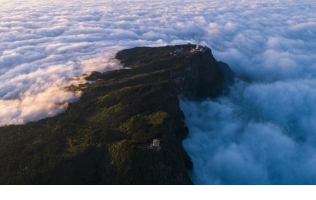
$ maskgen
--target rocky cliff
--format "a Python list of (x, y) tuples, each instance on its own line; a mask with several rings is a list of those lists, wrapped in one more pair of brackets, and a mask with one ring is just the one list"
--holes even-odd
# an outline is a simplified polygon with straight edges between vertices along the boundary
[[(220, 93), (230, 77), (226, 75), (229, 68), (222, 69), (223, 64), (216, 61), (213, 56), (210, 49), (204, 48), (190, 52), (196, 46), (190, 45), (181, 45), (154, 48), (144, 47), (124, 50), (117, 53), (116, 58), (121, 61), (125, 69), (104, 73), (93, 72), (87, 79), (94, 83), (82, 85), (78, 88), (84, 92), (79, 102), (70, 104), (66, 112), (55, 117), (45, 119), (24, 125), (0, 127), (0, 184), (192, 184), (187, 171), (192, 168), (192, 162), (182, 147), (182, 140), (186, 135), (188, 131), (184, 124), (184, 116), (179, 106), (178, 96), (181, 95), (186, 98), (197, 99), (208, 97), (214, 97)], [(149, 147), (154, 139), (160, 139), (159, 147)]]

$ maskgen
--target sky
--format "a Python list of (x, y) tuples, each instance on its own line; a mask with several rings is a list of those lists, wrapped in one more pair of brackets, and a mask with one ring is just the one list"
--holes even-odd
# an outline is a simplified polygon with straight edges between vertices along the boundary
[(183, 144), (194, 163), (194, 169), (191, 173), (191, 177), (196, 184), (307, 184), (316, 183), (316, 171), (313, 167), (316, 163), (315, 137), (316, 119), (315, 109), (316, 89), (316, 40), (316, 6), (314, 0), (225, 0), (168, 0), (152, 1), (116, 0), (70, 0), (66, 1), (56, 0), (0, 0), (0, 126), (15, 124), (22, 124), (58, 114), (66, 109), (69, 102), (77, 101), (82, 92), (69, 92), (67, 86), (84, 83), (84, 75), (94, 71), (102, 72), (122, 68), (114, 58), (116, 51), (137, 46), (162, 46), (171, 44), (196, 43), (210, 47), (216, 59), (228, 63), (239, 78), (227, 94), (216, 99), (199, 102), (181, 101), (181, 107), (186, 117), (186, 124), (191, 132)]

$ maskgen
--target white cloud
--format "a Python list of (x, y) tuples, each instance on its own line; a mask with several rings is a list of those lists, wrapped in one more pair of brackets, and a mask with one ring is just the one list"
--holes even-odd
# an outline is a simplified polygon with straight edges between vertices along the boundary
[(316, 112), (315, 108), (316, 96), (316, 80), (312, 78), (306, 79), (289, 79), (266, 83), (256, 82), (246, 83), (241, 81), (232, 86), (229, 94), (214, 101), (206, 101), (201, 103), (181, 101), (181, 106), (185, 114), (187, 124), (189, 128), (189, 136), (184, 142), (184, 146), (192, 159), (195, 167), (192, 173), (193, 182), (200, 184), (315, 184), (316, 171), (314, 167), (316, 150), (315, 146), (316, 138)]

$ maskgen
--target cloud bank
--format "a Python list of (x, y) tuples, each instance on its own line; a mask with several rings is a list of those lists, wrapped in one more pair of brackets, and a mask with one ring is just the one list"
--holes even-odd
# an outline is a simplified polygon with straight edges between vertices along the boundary
[(211, 43), (215, 57), (228, 62), (234, 72), (247, 81), (239, 81), (231, 87), (229, 93), (215, 100), (206, 100), (202, 102), (193, 102), (181, 101), (181, 107), (185, 114), (186, 123), (189, 128), (189, 136), (183, 144), (195, 164), (191, 176), (195, 184), (316, 184), (316, 178), (316, 130), (316, 100), (315, 58), (316, 18), (312, 11), (316, 6), (310, 1), (301, 2), (287, 1), (265, 1), (232, 1), (230, 5), (218, 7), (214, 22), (208, 24), (210, 33), (217, 39)]
[(295, 80), (293, 81), (280, 81), (272, 83), (238, 83), (232, 87), (228, 96), (222, 97), (215, 101), (205, 101), (201, 103), (181, 101), (181, 106), (184, 111), (189, 129), (189, 136), (184, 142), (184, 146), (193, 160), (194, 169), (191, 175), (195, 184), (316, 184), (316, 149), (315, 145), (316, 139), (316, 116), (315, 111), (316, 87), (316, 80)]
[(117, 50), (138, 46), (160, 46), (168, 44), (179, 44), (188, 42), (199, 41), (201, 37), (205, 36), (207, 22), (203, 16), (208, 13), (206, 3), (200, 4), (188, 1), (157, 1), (93, 0), (82, 1), (76, 0), (65, 1), (57, 0), (52, 1), (44, 0), (33, 1), (29, 0), (2, 0), (0, 10), (0, 83), (0, 126), (15, 124), (21, 124), (31, 121), (35, 121), (49, 116), (53, 116), (65, 110), (67, 103), (77, 100), (80, 94), (67, 91), (63, 88), (70, 85), (82, 83), (80, 76), (93, 70), (102, 71), (117, 69), (121, 67), (113, 58)]
[(57, 114), (65, 110), (68, 103), (78, 99), (80, 92), (74, 93), (64, 90), (66, 86), (83, 82), (81, 75), (94, 70), (101, 71), (117, 69), (121, 67), (113, 58), (117, 50), (138, 46), (160, 46), (169, 44), (198, 43), (211, 47), (215, 57), (228, 63), (236, 74), (248, 82), (240, 81), (233, 86), (228, 95), (215, 100), (198, 103), (181, 101), (181, 105), (186, 117), (186, 123), (190, 130), (189, 138), (183, 143), (194, 163), (194, 169), (191, 173), (194, 183), (201, 184), (316, 184), (314, 167), (316, 160), (315, 142), (316, 56), (316, 17), (314, 13), (316, 6), (314, 0), (278, 0), (232, 0), (228, 1), (216, 0), (199, 1), (179, 0), (148, 1), (140, 0), (71, 0), (67, 1), (29, 0), (2, 0), (0, 11), (0, 125), (21, 124)]

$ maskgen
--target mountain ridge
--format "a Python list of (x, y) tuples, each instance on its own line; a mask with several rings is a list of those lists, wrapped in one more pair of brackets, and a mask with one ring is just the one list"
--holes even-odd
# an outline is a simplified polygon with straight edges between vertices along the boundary
[[(182, 141), (186, 136), (189, 130), (185, 127), (183, 114), (180, 109), (178, 96), (194, 100), (217, 97), (223, 91), (226, 79), (220, 66), (213, 56), (209, 48), (198, 49), (194, 44), (160, 47), (139, 47), (123, 50), (117, 53), (116, 57), (122, 64), (124, 69), (104, 73), (94, 72), (86, 79), (93, 83), (82, 85), (78, 88), (84, 93), (78, 102), (70, 103), (66, 112), (54, 117), (22, 125), (0, 127), (0, 160), (2, 164), (0, 168), (0, 184), (7, 184), (152, 184), (193, 184), (187, 172), (193, 167), (191, 160), (182, 147)], [(149, 148), (154, 138), (161, 140), (160, 149)]]

